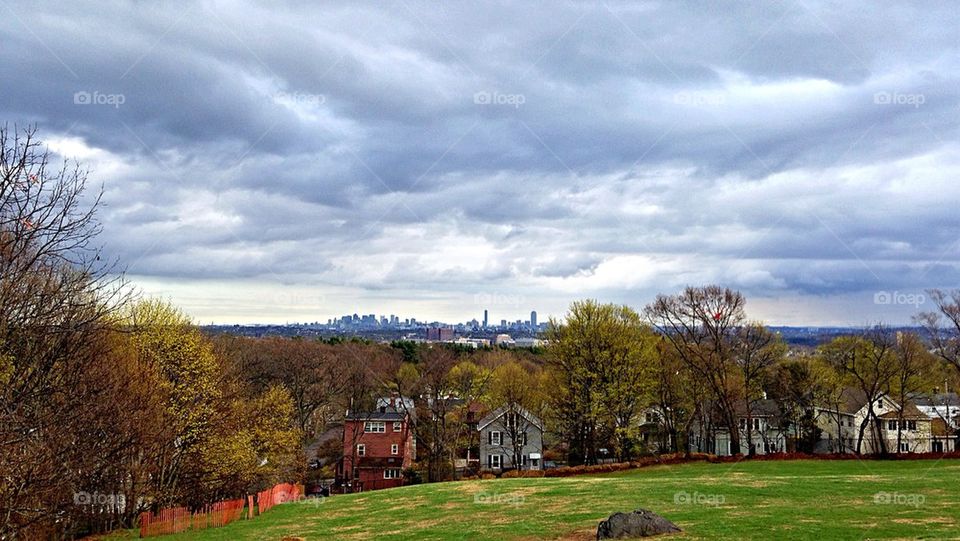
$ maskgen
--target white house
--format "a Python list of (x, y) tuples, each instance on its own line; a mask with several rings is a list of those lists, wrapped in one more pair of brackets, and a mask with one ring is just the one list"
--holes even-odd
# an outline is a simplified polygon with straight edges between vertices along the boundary
[(851, 453), (857, 451), (857, 443), (863, 426), (863, 434), (860, 452), (864, 454), (880, 453), (884, 448), (891, 453), (912, 453), (951, 452), (956, 449), (955, 431), (948, 430), (946, 422), (923, 411), (912, 401), (907, 401), (903, 406), (882, 392), (868, 400), (862, 393), (852, 390), (846, 390), (838, 406), (816, 408), (816, 421), (821, 430), (821, 439), (817, 446), (817, 452), (830, 453)]

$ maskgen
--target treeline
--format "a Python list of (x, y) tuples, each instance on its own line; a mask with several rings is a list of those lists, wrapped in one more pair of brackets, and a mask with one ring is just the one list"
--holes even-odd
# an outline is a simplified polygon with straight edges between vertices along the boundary
[(168, 303), (133, 298), (96, 247), (98, 194), (86, 191), (87, 173), (75, 166), (51, 164), (33, 130), (0, 129), (0, 539), (64, 539), (132, 525), (140, 511), (174, 505), (200, 506), (223, 498), (242, 496), (303, 474), (300, 428), (293, 421), (294, 402), (288, 389), (279, 385), (256, 385), (246, 379), (244, 368), (214, 350), (214, 344)]
[(213, 338), (217, 351), (243, 370), (246, 379), (256, 390), (282, 386), (293, 399), (293, 417), (306, 445), (322, 439), (319, 451), (325, 467), (309, 471), (307, 481), (332, 478), (343, 451), (340, 431), (346, 411), (372, 411), (380, 398), (394, 396), (407, 398), (403, 405), (411, 415), (420, 466), (413, 475), (428, 482), (452, 478), (456, 459), (464, 457), (466, 449), (477, 446), (479, 436), (468, 428), (469, 415), (477, 417), (505, 403), (525, 408), (537, 415), (544, 415), (549, 385), (543, 366), (546, 357), (533, 350), (511, 350), (492, 348), (477, 350), (446, 345), (428, 345), (405, 341), (381, 344), (358, 340), (334, 341), (280, 337), (250, 338), (222, 335)]
[[(624, 462), (650, 452), (688, 452), (690, 434), (700, 434), (702, 447), (708, 447), (718, 428), (722, 430), (735, 454), (743, 448), (753, 455), (763, 435), (750, 428), (762, 400), (775, 401), (777, 429), (791, 437), (795, 451), (811, 453), (822, 435), (815, 416), (818, 411), (831, 410), (837, 424), (842, 423), (838, 413), (851, 401), (866, 397), (869, 411), (856, 430), (857, 436), (850, 451), (861, 453), (871, 422), (881, 434), (881, 413), (873, 405), (882, 394), (901, 404), (897, 419), (903, 421), (903, 405), (918, 395), (956, 387), (959, 377), (960, 293), (931, 292), (939, 310), (917, 315), (925, 330), (921, 333), (895, 332), (880, 325), (863, 331), (860, 335), (840, 337), (820, 347), (790, 350), (776, 334), (746, 316), (744, 297), (738, 292), (717, 286), (690, 287), (675, 295), (662, 295), (640, 312), (625, 306), (605, 305), (590, 301), (574, 302), (564, 321), (551, 321), (547, 368), (554, 383), (548, 417), (570, 464), (591, 464), (610, 457)], [(880, 437), (879, 453), (890, 452)]]

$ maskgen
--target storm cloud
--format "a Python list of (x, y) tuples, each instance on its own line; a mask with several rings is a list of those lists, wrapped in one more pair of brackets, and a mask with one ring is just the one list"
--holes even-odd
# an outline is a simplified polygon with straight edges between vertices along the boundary
[(923, 306), (897, 293), (920, 295), (928, 288), (958, 286), (960, 171), (960, 20), (953, 2), (893, 3), (791, 1), (763, 3), (677, 2), (604, 3), (570, 2), (428, 3), (406, 1), (360, 4), (353, 2), (49, 2), (0, 4), (0, 119), (11, 124), (37, 124), (53, 152), (83, 162), (104, 191), (105, 250), (148, 292), (169, 296), (202, 322), (321, 320), (353, 311), (465, 320), (490, 307), (491, 317), (513, 319), (532, 310), (560, 315), (570, 300), (587, 296), (641, 306), (658, 293), (715, 281), (746, 292), (751, 315), (779, 324), (902, 323)]

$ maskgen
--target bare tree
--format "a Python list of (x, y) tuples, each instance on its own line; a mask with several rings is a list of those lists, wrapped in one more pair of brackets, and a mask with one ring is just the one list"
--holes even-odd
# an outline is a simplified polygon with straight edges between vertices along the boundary
[[(763, 395), (762, 386), (770, 369), (784, 357), (785, 347), (775, 334), (771, 332), (759, 323), (752, 323), (744, 326), (737, 330), (734, 351), (736, 362), (739, 367), (743, 388), (746, 419), (746, 431), (748, 451), (750, 456), (755, 456), (756, 450), (753, 441), (753, 413), (757, 400)], [(765, 433), (761, 433), (762, 437), (766, 438)]]
[(46, 529), (64, 528), (65, 521), (55, 518), (69, 516), (75, 509), (68, 489), (86, 484), (98, 466), (72, 453), (88, 453), (107, 441), (101, 434), (89, 432), (89, 418), (76, 413), (88, 411), (92, 381), (85, 377), (86, 368), (103, 356), (103, 334), (109, 325), (111, 311), (122, 301), (119, 279), (112, 278), (94, 241), (101, 228), (95, 217), (100, 194), (87, 194), (87, 173), (75, 165), (51, 166), (48, 153), (37, 138), (35, 128), (19, 129), (0, 126), (0, 382), (0, 518), (0, 539), (26, 535), (45, 536)]
[(934, 289), (927, 292), (937, 307), (937, 311), (925, 312), (918, 315), (916, 319), (929, 333), (936, 355), (947, 364), (953, 367), (960, 373), (960, 289), (949, 291)]
[(737, 362), (752, 346), (742, 343), (743, 337), (739, 329), (747, 324), (744, 308), (745, 298), (738, 292), (716, 286), (707, 286), (700, 288), (688, 288), (678, 295), (668, 296), (660, 295), (645, 311), (647, 316), (673, 346), (676, 352), (697, 379), (705, 383), (718, 407), (718, 413), (730, 435), (731, 452), (737, 455), (740, 451), (740, 437), (735, 406), (738, 399), (743, 396), (742, 379)]
[(913, 333), (897, 333), (894, 354), (893, 374), (888, 386), (888, 393), (898, 402), (897, 419), (897, 452), (900, 453), (904, 424), (904, 415), (905, 407), (911, 395), (924, 389), (929, 386), (933, 368), (932, 356), (927, 350), (918, 336)]
[(867, 427), (873, 424), (871, 434), (874, 440), (874, 451), (878, 448), (881, 454), (887, 454), (886, 442), (882, 435), (882, 421), (875, 409), (884, 392), (888, 389), (896, 371), (894, 360), (895, 336), (887, 329), (880, 326), (858, 336), (838, 338), (821, 348), (821, 356), (837, 373), (847, 383), (855, 387), (861, 394), (866, 402), (867, 414), (860, 423), (855, 450), (860, 455)]

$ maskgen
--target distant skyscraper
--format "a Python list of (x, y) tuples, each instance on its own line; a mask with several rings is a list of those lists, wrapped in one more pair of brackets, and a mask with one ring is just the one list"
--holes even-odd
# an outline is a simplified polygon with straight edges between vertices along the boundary
[(485, 329), (488, 325), (488, 310), (485, 309), (484, 311), (483, 322), (483, 326)]
[(537, 312), (535, 311), (531, 311), (530, 318), (531, 326), (535, 328), (537, 327)]

